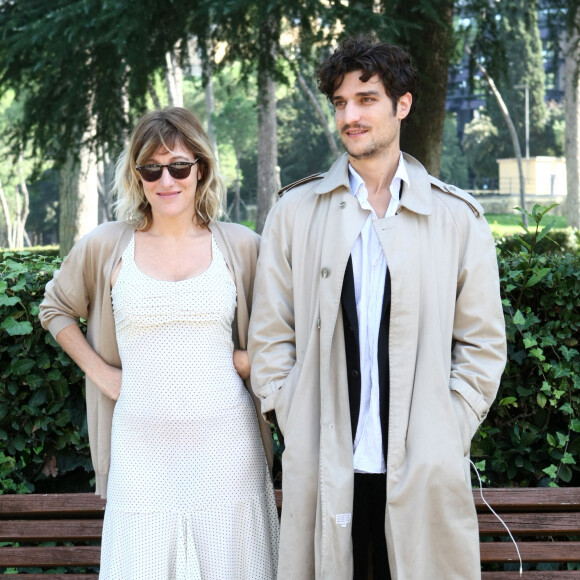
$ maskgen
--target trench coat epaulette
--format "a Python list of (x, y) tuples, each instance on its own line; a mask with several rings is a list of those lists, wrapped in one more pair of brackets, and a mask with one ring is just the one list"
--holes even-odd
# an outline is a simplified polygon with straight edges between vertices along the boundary
[(278, 197), (280, 198), (289, 190), (297, 186), (314, 180), (323, 178), (327, 173), (317, 173), (301, 179), (290, 184), (285, 186), (278, 191)]
[(478, 218), (482, 216), (485, 211), (479, 202), (475, 198), (465, 191), (453, 185), (449, 185), (430, 175), (429, 177), (432, 185), (444, 192), (452, 195), (464, 201)]

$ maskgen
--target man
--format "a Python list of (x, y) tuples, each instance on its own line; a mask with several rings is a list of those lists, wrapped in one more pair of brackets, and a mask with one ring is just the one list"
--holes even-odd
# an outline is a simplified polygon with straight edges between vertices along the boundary
[(418, 76), (407, 54), (395, 46), (348, 38), (319, 68), (319, 87), (334, 105), (336, 126), (347, 152), (324, 174), (292, 184), (273, 208), (265, 226), (255, 282), (249, 345), (253, 388), (262, 401), (262, 412), (276, 419), (285, 440), (279, 580), (316, 579), (470, 580), (480, 578), (478, 526), (469, 483), (469, 451), (471, 439), (494, 399), (505, 362), (505, 334), (494, 243), (480, 205), (467, 194), (430, 176), (418, 161), (399, 151), (400, 124), (410, 115), (417, 96)]

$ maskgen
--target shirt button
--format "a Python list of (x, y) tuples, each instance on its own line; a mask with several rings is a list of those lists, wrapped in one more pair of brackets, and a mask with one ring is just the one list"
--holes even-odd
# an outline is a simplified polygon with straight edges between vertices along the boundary
[(330, 275), (330, 269), (326, 268), (322, 268), (321, 273), (321, 277), (324, 278), (328, 278)]

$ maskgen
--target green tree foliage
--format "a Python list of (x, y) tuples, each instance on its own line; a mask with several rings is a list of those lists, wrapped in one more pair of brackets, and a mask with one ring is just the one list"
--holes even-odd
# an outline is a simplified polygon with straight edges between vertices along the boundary
[(281, 184), (286, 185), (304, 177), (316, 173), (327, 170), (334, 160), (333, 156), (321, 125), (317, 118), (313, 109), (302, 91), (292, 91), (280, 100), (278, 106), (278, 125), (279, 153), (281, 169)]
[[(543, 138), (545, 127), (546, 114), (544, 85), (545, 81), (542, 48), (538, 25), (538, 0), (510, 0), (502, 3), (500, 25), (500, 42), (505, 46), (507, 67), (496, 81), (516, 126), (522, 150), (525, 151), (525, 92), (521, 87), (525, 85), (529, 86), (529, 109), (530, 155), (534, 156), (544, 154)], [(491, 117), (503, 136), (508, 137), (499, 111), (494, 103), (489, 106)], [(513, 157), (509, 145), (501, 157)], [(509, 143), (508, 139), (501, 140)]]
[(580, 485), (580, 470), (576, 460), (580, 452), (580, 355), (578, 344), (580, 333), (580, 258), (578, 254), (557, 252), (536, 253), (536, 245), (549, 235), (550, 225), (539, 232), (537, 226), (549, 208), (535, 206), (529, 217), (536, 227), (529, 242), (522, 238), (520, 251), (503, 254), (500, 260), (500, 274), (508, 343), (508, 360), (496, 402), (473, 442), (472, 453), (483, 470), (489, 484), (493, 486), (515, 486)]
[[(545, 80), (543, 48), (538, 25), (539, 0), (506, 0), (499, 3), (490, 3), (483, 0), (468, 0), (465, 5), (465, 14), (471, 16), (471, 21), (463, 33), (474, 54), (471, 61), (472, 77), (471, 81), (473, 90), (477, 89), (488, 93), (485, 115), (489, 116), (492, 125), (496, 128), (497, 134), (492, 136), (490, 131), (475, 119), (468, 141), (479, 140), (485, 142), (485, 154), (477, 155), (472, 151), (470, 162), (470, 168), (477, 178), (483, 175), (497, 179), (498, 169), (495, 159), (516, 157), (508, 129), (495, 99), (486, 86), (476, 79), (474, 59), (481, 59), (500, 92), (516, 128), (522, 153), (525, 154), (525, 127), (526, 123), (525, 104), (525, 86), (528, 85), (529, 103), (529, 146), (530, 156), (560, 154), (562, 125), (557, 123), (559, 112), (554, 104), (548, 112), (545, 100)], [(489, 159), (485, 175), (481, 163), (472, 164), (474, 157)]]
[(474, 184), (475, 188), (481, 188), (488, 183), (490, 176), (497, 176), (498, 172), (497, 165), (497, 152), (499, 136), (499, 132), (497, 128), (493, 123), (490, 117), (484, 114), (480, 114), (465, 126), (462, 142), (463, 149), (468, 165), (471, 169), (475, 179)]
[(78, 469), (87, 474), (85, 482), (91, 469), (88, 444), (82, 373), (57, 346), (52, 337), (41, 328), (38, 319), (38, 305), (42, 299), (44, 288), (61, 260), (27, 253), (5, 252), (0, 258), (0, 471), (3, 475), (0, 492), (46, 490), (48, 482), (55, 477), (64, 475)]
[(443, 181), (454, 184), (462, 188), (469, 188), (468, 173), (468, 166), (465, 156), (462, 152), (457, 133), (457, 119), (455, 114), (447, 113), (446, 115), (443, 136), (441, 167), (440, 176)]
[(48, 151), (62, 162), (67, 151), (76, 151), (91, 122), (95, 122), (94, 143), (120, 143), (130, 123), (126, 111), (127, 100), (138, 115), (143, 111), (148, 81), (154, 71), (163, 68), (166, 53), (193, 28), (200, 9), (200, 4), (172, 3), (169, 10), (167, 3), (158, 0), (130, 3), (120, 0), (103, 3), (96, 0), (55, 0), (47, 4), (41, 0), (20, 0), (0, 3), (0, 87), (4, 90), (9, 87), (19, 92), (25, 89), (24, 115), (18, 129), (20, 140), (31, 135), (35, 151)]

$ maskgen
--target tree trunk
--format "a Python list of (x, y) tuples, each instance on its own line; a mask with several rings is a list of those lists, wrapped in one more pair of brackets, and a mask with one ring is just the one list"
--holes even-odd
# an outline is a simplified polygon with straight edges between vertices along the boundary
[(579, 35), (578, 30), (580, 26), (580, 9), (576, 16), (576, 26), (570, 33), (566, 51), (565, 70), (565, 150), (567, 181), (567, 195), (565, 209), (569, 227), (580, 228), (580, 182), (579, 178), (580, 160), (580, 96), (579, 69), (578, 65), (580, 57)]
[(64, 166), (61, 170), (61, 179), (59, 209), (59, 233), (60, 255), (65, 256), (76, 242), (84, 235), (98, 225), (98, 187), (97, 162), (95, 154), (84, 145), (78, 154), (70, 153)]
[(97, 182), (98, 188), (99, 205), (98, 214), (98, 224), (114, 220), (113, 205), (113, 192), (115, 165), (108, 151), (108, 145), (99, 148), (99, 160), (97, 166), (97, 174), (98, 178)]
[[(25, 240), (28, 240), (28, 244), (30, 247), (30, 242), (26, 233), (25, 227), (29, 212), (29, 195), (25, 179), (22, 165), (23, 163), (23, 156), (22, 151), (20, 151), (17, 164), (18, 181), (19, 181), (17, 196), (17, 217), (15, 225), (15, 232), (14, 247), (23, 249)], [(22, 198), (22, 206), (21, 203), (21, 196)]]
[(154, 86), (151, 80), (149, 79), (147, 83), (147, 86), (148, 92), (153, 102), (154, 106), (158, 110), (162, 108), (161, 103), (158, 96)]
[(340, 152), (326, 116), (321, 105), (302, 74), (296, 62), (284, 51), (283, 56), (289, 64), (296, 76), (297, 83), (304, 93), (307, 98), (311, 103), (324, 131), (329, 146), (335, 158), (339, 158)]
[[(215, 127), (213, 116), (215, 109), (215, 102), (213, 86), (213, 51), (207, 42), (205, 50), (200, 51), (203, 72), (202, 75), (202, 81), (204, 85), (204, 91), (207, 121), (207, 134), (213, 147), (216, 159), (219, 159), (218, 150)], [(222, 208), (225, 214), (227, 211), (227, 192), (225, 192), (222, 201)]]
[(1, 180), (0, 181), (0, 203), (1, 203), (5, 219), (7, 234), (7, 247), (11, 249), (13, 248), (13, 226), (11, 217), (10, 212), (7, 201), (3, 188)]
[(240, 208), (241, 187), (241, 182), (240, 178), (241, 172), (240, 164), (241, 160), (241, 154), (236, 151), (236, 170), (235, 187), (233, 209), (234, 222), (238, 223), (241, 221)]
[[(512, 142), (517, 162), (518, 168), (520, 187), (520, 199), (521, 209), (526, 210), (525, 195), (525, 183), (523, 171), (521, 149), (516, 129), (511, 117), (508, 109), (500, 93), (491, 77), (484, 66), (475, 59), (475, 64), (487, 82), (497, 103), (508, 128)], [(522, 220), (525, 227), (528, 225), (527, 215), (522, 212)], [(465, 51), (471, 57), (472, 53), (469, 47), (465, 44)]]
[(165, 75), (169, 106), (183, 107), (183, 94), (182, 85), (183, 73), (179, 61), (179, 50), (181, 41), (178, 41), (174, 47), (173, 51), (168, 51), (166, 54), (166, 66)]
[[(413, 30), (406, 39), (401, 39), (401, 43), (408, 49), (413, 58), (419, 73), (421, 83), (420, 94), (414, 113), (403, 128), (401, 136), (401, 149), (418, 159), (432, 175), (439, 176), (440, 170), (450, 56), (453, 44), (453, 22), (454, 4), (453, 0), (440, 0), (432, 4), (437, 4), (437, 17), (422, 16), (420, 32)], [(397, 8), (397, 16), (412, 22), (417, 20), (416, 4), (405, 0)]]
[(262, 50), (272, 58), (264, 58), (265, 64), (259, 67), (258, 76), (258, 183), (256, 231), (261, 234), (268, 214), (275, 201), (276, 194), (280, 187), (280, 182), (277, 157), (276, 91), (276, 85), (273, 75), (273, 63), (275, 59), (275, 48), (270, 25), (275, 26), (271, 18), (265, 20), (260, 33)]

